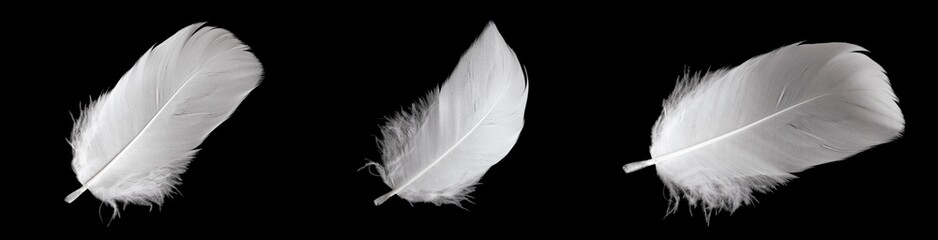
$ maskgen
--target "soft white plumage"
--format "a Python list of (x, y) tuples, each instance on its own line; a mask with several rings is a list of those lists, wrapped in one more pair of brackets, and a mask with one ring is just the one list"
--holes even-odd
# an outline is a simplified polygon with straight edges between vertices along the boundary
[(844, 159), (876, 145), (888, 142), (900, 135), (904, 127), (904, 120), (889, 82), (881, 66), (862, 53), (863, 48), (847, 43), (794, 44), (754, 58), (732, 69), (716, 71), (703, 76), (685, 77), (665, 103), (663, 112), (652, 130), (651, 160), (627, 164), (624, 169), (629, 172), (654, 164), (661, 178), (670, 190), (674, 211), (682, 196), (692, 205), (701, 204), (708, 217), (712, 211), (731, 211), (751, 202), (753, 191), (766, 192), (794, 177), (793, 173), (799, 172), (816, 165)]
[(394, 190), (374, 200), (379, 205), (395, 194), (411, 202), (459, 203), (488, 169), (506, 156), (517, 140), (524, 124), (523, 118), (528, 92), (528, 88), (522, 67), (493, 24), (489, 23), (481, 35), (461, 59), (453, 73), (441, 88), (430, 93), (427, 98), (413, 105), (410, 112), (400, 112), (382, 128), (383, 138), (379, 145), (383, 153), (383, 166), (376, 164), (384, 182)]
[(74, 151), (73, 168), (82, 187), (68, 196), (65, 201), (71, 202), (86, 190), (116, 210), (118, 204), (160, 205), (180, 181), (179, 175), (183, 173), (196, 152), (195, 148), (207, 137), (209, 133), (230, 116), (238, 105), (259, 82), (262, 70), (260, 63), (245, 45), (224, 29), (203, 26), (199, 23), (185, 27), (162, 43), (146, 52), (122, 78), (110, 92), (104, 94), (86, 108), (75, 125), (70, 142)]

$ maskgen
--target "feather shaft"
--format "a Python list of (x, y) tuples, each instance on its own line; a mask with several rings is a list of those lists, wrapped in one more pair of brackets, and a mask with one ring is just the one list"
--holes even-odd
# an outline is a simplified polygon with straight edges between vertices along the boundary
[[(85, 191), (87, 190), (89, 185), (93, 184), (104, 173), (111, 169), (115, 162), (119, 160), (125, 154), (126, 150), (132, 147), (140, 138), (140, 134), (146, 132), (152, 125), (154, 120), (162, 116), (162, 115), (170, 104), (166, 104), (161, 106), (157, 113), (149, 120), (142, 130), (141, 129), (135, 137), (113, 158), (100, 170), (91, 178), (78, 189), (67, 196), (65, 200), (67, 203), (71, 203)], [(200, 68), (198, 72), (193, 73), (173, 94), (167, 101), (167, 103), (172, 102), (177, 96), (189, 83), (193, 78), (193, 76), (198, 76), (205, 68)]]
[[(830, 93), (818, 96), (817, 96), (782, 110), (742, 127), (714, 138), (708, 140), (677, 151), (647, 160), (627, 164), (623, 167), (627, 174), (646, 167), (654, 165), (660, 162), (669, 160), (688, 153), (703, 147), (722, 140), (730, 136), (737, 134), (761, 123), (773, 118), (790, 110), (823, 97), (832, 95)], [(844, 92), (861, 91), (865, 91), (863, 90), (854, 90), (850, 91), (846, 91)]]
[[(396, 187), (391, 191), (374, 200), (375, 205), (380, 205), (388, 199), (408, 186), (425, 174), (453, 151), (458, 146), (476, 130), (484, 121), (478, 121), (473, 127), (452, 146), (448, 149), (439, 157), (434, 160), (428, 167), (424, 168), (404, 183)], [(481, 119), (486, 119), (501, 101), (504, 96), (506, 91), (503, 91), (495, 102), (486, 112)], [(437, 104), (432, 106), (438, 106)]]

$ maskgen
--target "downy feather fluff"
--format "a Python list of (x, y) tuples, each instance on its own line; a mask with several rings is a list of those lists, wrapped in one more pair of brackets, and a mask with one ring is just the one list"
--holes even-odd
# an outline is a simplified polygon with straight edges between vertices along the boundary
[(259, 82), (263, 68), (248, 48), (226, 30), (212, 27), (202, 27), (203, 23), (197, 23), (182, 29), (162, 43), (146, 52), (120, 80), (111, 91), (102, 95), (83, 110), (74, 127), (70, 143), (74, 153), (72, 166), (82, 187), (67, 196), (66, 201), (71, 202), (87, 190), (100, 200), (114, 208), (114, 216), (118, 215), (117, 204), (159, 205), (171, 194), (196, 152), (195, 148), (220, 124), (227, 119), (246, 96)]
[(862, 53), (865, 49), (848, 43), (825, 43), (821, 44), (793, 44), (751, 59), (734, 68), (715, 71), (701, 76), (685, 76), (665, 103), (663, 111), (652, 131), (651, 160), (626, 164), (626, 173), (654, 164), (672, 199), (671, 213), (675, 210), (683, 197), (693, 207), (700, 203), (708, 220), (711, 212), (724, 210), (731, 212), (743, 205), (751, 203), (753, 191), (767, 192), (793, 178), (794, 174), (816, 165), (844, 159), (876, 145), (888, 142), (899, 136), (904, 128), (904, 118), (897, 104), (897, 99), (881, 66)]
[(489, 23), (481, 35), (461, 59), (449, 79), (438, 89), (433, 91), (424, 99), (413, 105), (409, 112), (402, 112), (391, 118), (382, 129), (383, 137), (379, 144), (382, 151), (383, 164), (370, 163), (377, 167), (383, 180), (393, 190), (375, 200), (375, 204), (379, 205), (395, 194), (411, 202), (429, 202), (439, 205), (445, 203), (459, 204), (488, 169), (506, 156), (518, 139), (524, 123), (523, 118), (528, 92), (528, 88), (522, 67), (493, 24)]

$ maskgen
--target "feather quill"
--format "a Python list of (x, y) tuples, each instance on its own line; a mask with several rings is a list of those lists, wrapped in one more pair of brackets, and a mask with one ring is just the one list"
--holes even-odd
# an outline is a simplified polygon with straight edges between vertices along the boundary
[(502, 38), (494, 24), (489, 23), (483, 32), (461, 59), (453, 73), (442, 86), (414, 105), (409, 112), (402, 112), (391, 118), (382, 129), (383, 137), (379, 143), (382, 152), (383, 164), (369, 163), (377, 167), (383, 180), (393, 190), (373, 201), (378, 206), (395, 194), (411, 202), (428, 202), (440, 205), (446, 203), (459, 204), (488, 169), (506, 156), (518, 139), (524, 123), (523, 118), (528, 92), (528, 88), (523, 70), (515, 55)]
[(732, 69), (715, 71), (701, 76), (685, 76), (665, 103), (663, 111), (652, 131), (651, 160), (627, 164), (624, 168), (628, 173), (653, 164), (669, 191), (673, 202), (669, 213), (675, 210), (683, 197), (693, 207), (700, 204), (708, 220), (711, 212), (732, 211), (751, 202), (753, 191), (766, 192), (796, 176), (792, 174), (816, 165), (842, 160), (876, 145), (888, 142), (900, 136), (904, 128), (904, 118), (897, 104), (897, 99), (881, 66), (861, 52), (864, 48), (846, 43), (824, 43), (820, 44), (793, 44), (751, 59)]
[(75, 125), (69, 142), (73, 149), (72, 167), (82, 187), (67, 196), (66, 201), (70, 203), (87, 190), (103, 202), (115, 209), (114, 216), (118, 215), (118, 203), (151, 206), (161, 204), (180, 182), (180, 177), (196, 152), (195, 148), (220, 124), (227, 119), (241, 102), (260, 82), (262, 67), (249, 48), (224, 29), (203, 26), (198, 22), (182, 29), (162, 43), (146, 52), (120, 80), (110, 92), (103, 94), (83, 111)]

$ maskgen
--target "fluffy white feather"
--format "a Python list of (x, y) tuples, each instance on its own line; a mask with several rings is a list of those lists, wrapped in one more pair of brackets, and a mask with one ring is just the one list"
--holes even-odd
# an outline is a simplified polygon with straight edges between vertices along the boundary
[(66, 201), (71, 202), (87, 190), (99, 199), (117, 210), (118, 204), (160, 205), (180, 181), (179, 175), (183, 173), (196, 152), (195, 148), (207, 137), (210, 132), (229, 117), (240, 103), (259, 82), (262, 70), (260, 63), (245, 45), (224, 29), (203, 26), (199, 23), (185, 27), (162, 43), (146, 52), (130, 70), (124, 75), (110, 92), (104, 94), (86, 108), (75, 125), (70, 142), (74, 153), (72, 166), (82, 187), (67, 196)]
[(440, 89), (433, 91), (426, 98), (413, 105), (410, 112), (402, 112), (389, 120), (382, 130), (383, 136), (380, 146), (383, 153), (383, 166), (375, 163), (384, 181), (393, 190), (375, 200), (375, 204), (379, 205), (395, 194), (411, 202), (451, 203), (458, 204), (488, 169), (506, 156), (517, 140), (524, 124), (523, 118), (528, 92), (528, 86), (521, 66), (513, 52), (508, 47), (494, 25), (490, 23), (476, 41), (461, 59), (453, 73)]
[(904, 119), (883, 69), (866, 55), (861, 47), (845, 43), (794, 44), (754, 58), (732, 69), (715, 71), (702, 76), (686, 76), (665, 103), (663, 112), (652, 130), (651, 160), (627, 164), (624, 169), (629, 172), (654, 164), (660, 177), (670, 190), (674, 211), (683, 196), (692, 207), (700, 203), (708, 218), (711, 212), (725, 210), (730, 212), (752, 201), (752, 191), (766, 192), (794, 177), (793, 173), (799, 172), (816, 165), (844, 159), (876, 145), (888, 142), (900, 135), (904, 127)]

